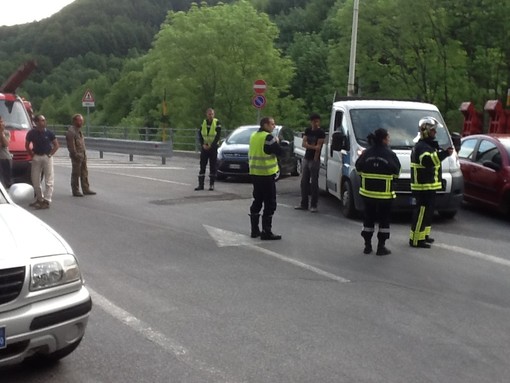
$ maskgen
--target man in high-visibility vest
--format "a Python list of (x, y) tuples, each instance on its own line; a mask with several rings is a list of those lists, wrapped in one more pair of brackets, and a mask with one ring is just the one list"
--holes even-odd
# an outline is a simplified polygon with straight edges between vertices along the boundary
[(436, 135), (438, 129), (444, 129), (442, 125), (433, 117), (425, 117), (420, 120), (418, 126), (419, 126), (420, 138), (413, 149), (411, 156), (411, 188), (415, 201), (413, 212), (413, 216), (409, 243), (411, 247), (430, 248), (435, 239), (430, 237), (431, 225), (435, 207), (435, 199), (436, 191), (442, 189), (442, 173), (441, 162), (453, 153), (453, 148), (450, 147), (445, 150), (441, 149), (435, 139)]
[(398, 178), (401, 168), (400, 162), (396, 154), (388, 147), (390, 138), (388, 130), (380, 128), (368, 135), (367, 139), (370, 147), (363, 152), (355, 163), (356, 169), (361, 178), (361, 182), (359, 193), (363, 197), (364, 205), (364, 209), (363, 228), (361, 234), (365, 241), (364, 253), (368, 254), (372, 252), (372, 247), (371, 240), (375, 230), (375, 222), (379, 224), (377, 233), (378, 243), (376, 255), (383, 256), (390, 254), (390, 250), (386, 248), (385, 243), (390, 237), (390, 219), (392, 202), (396, 195), (393, 186), (394, 179)]
[[(275, 125), (274, 119), (270, 117), (263, 117), (260, 122), (260, 129), (251, 135), (249, 147), (249, 172), (252, 180), (253, 188), (253, 202), (250, 208), (251, 228), (251, 237), (255, 238), (259, 236), (263, 240), (278, 240), (282, 237), (272, 233), (272, 218), (277, 206), (276, 197), (275, 175), (279, 169), (277, 157), (282, 155), (283, 151), (279, 144), (278, 138), (272, 135)], [(262, 232), (259, 228), (259, 221), (261, 208), (264, 207), (262, 218)]]
[(200, 159), (200, 169), (198, 179), (199, 184), (195, 189), (196, 191), (204, 189), (205, 176), (207, 163), (209, 162), (209, 173), (210, 185), (209, 190), (213, 191), (216, 177), (216, 168), (218, 143), (220, 139), (221, 129), (221, 124), (218, 119), (214, 118), (216, 114), (212, 108), (208, 108), (206, 112), (206, 116), (198, 132), (198, 138), (201, 146)]

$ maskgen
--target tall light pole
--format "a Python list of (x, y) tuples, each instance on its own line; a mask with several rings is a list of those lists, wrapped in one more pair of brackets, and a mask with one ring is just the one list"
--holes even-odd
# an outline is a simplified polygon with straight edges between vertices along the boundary
[(357, 41), (358, 18), (359, 8), (359, 0), (354, 0), (353, 13), (352, 33), (351, 38), (351, 43), (350, 56), (349, 69), (348, 82), (347, 95), (350, 97), (354, 96), (355, 78), (356, 49)]

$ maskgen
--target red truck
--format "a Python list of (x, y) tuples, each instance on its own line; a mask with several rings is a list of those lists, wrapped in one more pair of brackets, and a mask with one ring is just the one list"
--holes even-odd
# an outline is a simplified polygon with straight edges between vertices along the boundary
[(28, 61), (19, 67), (0, 87), (0, 113), (11, 136), (9, 150), (13, 156), (12, 169), (13, 182), (26, 182), (30, 183), (30, 168), (32, 159), (25, 149), (25, 139), (29, 130), (33, 128), (33, 113), (30, 103), (16, 94), (16, 90), (20, 85), (30, 74), (35, 69), (36, 65), (35, 61)]

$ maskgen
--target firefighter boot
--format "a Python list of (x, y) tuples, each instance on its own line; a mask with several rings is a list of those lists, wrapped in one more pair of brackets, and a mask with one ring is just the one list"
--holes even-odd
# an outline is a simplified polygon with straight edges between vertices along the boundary
[(211, 175), (209, 176), (210, 182), (209, 191), (213, 191), (214, 190), (215, 178), (216, 178), (215, 175)]
[(205, 175), (199, 175), (198, 178), (199, 183), (197, 187), (194, 189), (195, 191), (204, 190), (204, 187)]
[(362, 231), (361, 234), (365, 241), (365, 246), (363, 252), (365, 254), (370, 254), (372, 251), (372, 247), (371, 240), (374, 232)]
[(251, 238), (256, 238), (260, 236), (261, 234), (259, 227), (259, 222), (260, 214), (250, 214), (251, 228)]
[(378, 244), (377, 248), (376, 255), (381, 256), (383, 256), (391, 254), (391, 251), (385, 247), (385, 241), (390, 238), (389, 237), (389, 233), (383, 233), (379, 232), (377, 236), (378, 238)]
[(272, 216), (264, 216), (263, 214), (262, 219), (262, 231), (259, 237), (263, 240), (279, 240), (282, 238), (281, 235), (275, 235), (272, 231)]

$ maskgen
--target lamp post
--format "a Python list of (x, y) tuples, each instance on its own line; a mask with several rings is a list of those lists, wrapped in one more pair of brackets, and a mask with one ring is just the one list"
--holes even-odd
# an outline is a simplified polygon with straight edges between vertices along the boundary
[(355, 76), (356, 51), (357, 39), (358, 20), (359, 6), (359, 0), (354, 0), (353, 13), (352, 33), (351, 38), (351, 45), (350, 54), (349, 71), (348, 80), (347, 95), (350, 97), (354, 96)]

